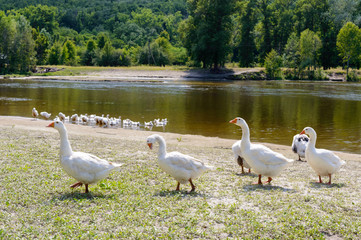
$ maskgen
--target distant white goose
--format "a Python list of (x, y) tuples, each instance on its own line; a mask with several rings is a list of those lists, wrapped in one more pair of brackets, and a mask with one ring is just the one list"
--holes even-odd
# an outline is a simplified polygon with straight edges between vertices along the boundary
[(78, 118), (78, 114), (73, 114), (70, 118), (72, 122), (78, 122), (79, 116)]
[(309, 140), (308, 136), (304, 134), (296, 134), (293, 138), (292, 147), (292, 151), (297, 154), (298, 154), (299, 158), (299, 159), (297, 160), (302, 161), (300, 157), (305, 158), (305, 151), (308, 144)]
[(58, 117), (59, 115), (59, 119), (63, 122), (64, 122), (66, 118), (65, 114), (64, 114), (61, 112), (59, 112)]
[(194, 192), (195, 187), (192, 181), (197, 178), (205, 171), (212, 168), (211, 166), (208, 166), (199, 160), (187, 155), (178, 152), (174, 152), (166, 153), (166, 143), (163, 137), (157, 134), (153, 134), (147, 138), (147, 143), (150, 149), (153, 149), (153, 144), (157, 142), (159, 144), (158, 157), (158, 163), (161, 169), (173, 177), (177, 182), (177, 186), (176, 191), (179, 191), (180, 187), (180, 183), (184, 184), (189, 182), (192, 188), (190, 192)]
[(111, 171), (120, 169), (121, 164), (112, 163), (88, 153), (80, 152), (73, 152), (69, 142), (68, 137), (67, 131), (64, 125), (61, 121), (57, 120), (48, 125), (48, 127), (52, 127), (58, 130), (60, 134), (61, 141), (60, 142), (60, 163), (66, 173), (76, 179), (78, 182), (69, 187), (74, 188), (81, 186), (85, 183), (85, 193), (88, 193), (88, 185), (95, 183), (104, 178), (108, 176)]
[(232, 145), (232, 150), (234, 154), (235, 159), (237, 162), (240, 167), (241, 165), (241, 173), (243, 174), (245, 173), (244, 168), (244, 167), (248, 168), (248, 172), (250, 173), (251, 172), (251, 168), (247, 162), (242, 156), (241, 149), (241, 144), (242, 140), (240, 140), (236, 142)]
[(48, 120), (51, 116), (51, 114), (47, 112), (41, 112), (40, 115), (46, 119)]
[(35, 107), (32, 109), (32, 115), (34, 119), (35, 117), (35, 120), (38, 116), (39, 115), (38, 112)]
[(259, 144), (254, 144), (250, 142), (250, 137), (249, 128), (245, 120), (239, 117), (238, 117), (230, 121), (230, 123), (234, 123), (242, 128), (242, 136), (241, 149), (242, 155), (246, 161), (255, 172), (259, 175), (258, 184), (262, 184), (261, 178), (263, 174), (268, 177), (268, 181), (265, 182), (269, 184), (272, 180), (272, 178), (278, 176), (282, 170), (286, 168), (293, 160), (285, 157), (281, 154), (273, 151), (267, 147), (263, 145)]
[(319, 177), (319, 182), (323, 184), (321, 176), (329, 176), (329, 180), (328, 184), (331, 184), (331, 175), (339, 171), (341, 167), (346, 162), (342, 160), (331, 151), (323, 149), (319, 149), (315, 148), (316, 141), (317, 137), (315, 130), (311, 127), (307, 127), (299, 134), (306, 134), (310, 136), (310, 141), (306, 148), (306, 152), (305, 153), (307, 161), (311, 167), (316, 173)]

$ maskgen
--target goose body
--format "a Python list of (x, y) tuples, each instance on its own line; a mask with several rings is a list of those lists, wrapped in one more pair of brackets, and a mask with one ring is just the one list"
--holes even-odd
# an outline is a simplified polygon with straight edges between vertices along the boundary
[(212, 168), (211, 166), (208, 166), (199, 160), (190, 156), (177, 152), (173, 152), (167, 153), (166, 148), (166, 144), (164, 138), (157, 134), (153, 134), (147, 138), (147, 143), (151, 150), (156, 142), (159, 144), (158, 157), (158, 163), (161, 169), (165, 172), (173, 177), (177, 182), (177, 186), (176, 191), (180, 191), (179, 190), (180, 183), (184, 184), (189, 182), (192, 188), (191, 192), (195, 191), (195, 187), (192, 181), (200, 176), (204, 172)]
[(51, 114), (47, 112), (41, 112), (40, 115), (46, 119), (49, 119), (51, 116)]
[(35, 107), (32, 109), (32, 116), (35, 118), (37, 118), (39, 114), (38, 113), (38, 112)]
[(296, 134), (293, 138), (292, 147), (292, 151), (297, 154), (298, 154), (299, 158), (299, 159), (297, 160), (302, 161), (300, 157), (305, 158), (305, 151), (308, 144), (309, 140), (308, 136), (304, 134)]
[(324, 149), (319, 149), (315, 147), (317, 136), (315, 130), (311, 127), (307, 127), (299, 134), (306, 134), (310, 136), (310, 141), (306, 148), (306, 152), (305, 153), (307, 161), (311, 167), (316, 173), (319, 177), (319, 182), (322, 183), (321, 176), (329, 176), (329, 180), (328, 184), (331, 184), (331, 175), (339, 171), (341, 167), (346, 162), (342, 160), (336, 155), (331, 151)]
[(232, 150), (234, 154), (235, 159), (239, 166), (241, 166), (241, 171), (243, 175), (244, 173), (244, 167), (248, 168), (250, 174), (251, 170), (251, 168), (247, 162), (242, 156), (241, 149), (241, 144), (242, 140), (240, 140), (236, 142), (232, 145)]
[(241, 149), (242, 155), (246, 161), (255, 172), (259, 175), (258, 184), (262, 184), (261, 178), (263, 174), (268, 177), (268, 181), (266, 183), (272, 182), (272, 178), (278, 176), (282, 170), (286, 168), (293, 160), (287, 158), (281, 154), (273, 151), (267, 147), (263, 145), (259, 144), (254, 144), (250, 142), (250, 137), (249, 128), (245, 120), (239, 117), (238, 117), (230, 121), (230, 123), (234, 123), (242, 128), (242, 136)]
[(61, 140), (60, 145), (60, 163), (63, 168), (67, 174), (79, 181), (71, 186), (72, 188), (80, 186), (83, 184), (85, 185), (85, 192), (88, 193), (88, 185), (95, 183), (104, 178), (108, 176), (111, 171), (119, 169), (122, 164), (112, 163), (88, 153), (80, 152), (73, 152), (69, 142), (68, 137), (67, 131), (64, 125), (61, 121), (57, 120), (48, 125), (48, 127), (53, 127), (59, 131)]

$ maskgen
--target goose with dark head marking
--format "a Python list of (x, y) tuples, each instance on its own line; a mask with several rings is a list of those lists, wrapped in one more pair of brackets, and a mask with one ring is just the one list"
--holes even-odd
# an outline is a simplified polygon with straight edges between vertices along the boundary
[(120, 169), (121, 164), (112, 163), (88, 153), (80, 152), (73, 152), (70, 143), (68, 139), (68, 135), (67, 130), (64, 124), (60, 120), (56, 120), (47, 126), (52, 127), (56, 129), (60, 134), (61, 141), (60, 142), (60, 163), (63, 168), (67, 174), (79, 181), (69, 187), (74, 188), (85, 185), (85, 193), (88, 193), (88, 185), (95, 183), (103, 179), (108, 176), (111, 171)]
[(298, 154), (299, 158), (299, 159), (297, 160), (302, 161), (300, 157), (305, 158), (305, 151), (307, 146), (309, 142), (309, 138), (307, 135), (303, 134), (296, 134), (293, 138), (292, 147), (292, 151), (297, 154)]
[(339, 171), (341, 167), (346, 162), (342, 160), (336, 155), (331, 151), (324, 149), (319, 149), (315, 147), (317, 136), (316, 131), (311, 127), (307, 127), (299, 134), (306, 134), (310, 136), (310, 141), (306, 148), (305, 154), (307, 161), (311, 167), (316, 173), (319, 177), (319, 183), (323, 183), (321, 177), (322, 176), (329, 176), (329, 180), (328, 184), (331, 184), (331, 175)]
[(270, 183), (273, 179), (271, 178), (278, 176), (282, 170), (286, 168), (293, 160), (287, 158), (281, 154), (273, 151), (267, 147), (263, 145), (259, 144), (254, 144), (250, 142), (250, 137), (249, 128), (245, 120), (239, 117), (238, 117), (230, 121), (230, 123), (234, 123), (242, 128), (242, 136), (241, 149), (242, 155), (247, 162), (250, 166), (259, 176), (258, 183), (255, 183), (261, 185), (262, 183), (261, 179), (262, 175), (267, 176), (269, 180), (265, 183)]
[(157, 134), (153, 134), (147, 138), (147, 143), (150, 149), (152, 149), (154, 144), (157, 143), (159, 144), (158, 157), (158, 163), (161, 169), (165, 172), (172, 176), (177, 182), (177, 186), (176, 191), (180, 191), (180, 183), (184, 184), (189, 182), (192, 188), (190, 192), (195, 191), (195, 186), (192, 180), (198, 178), (201, 174), (207, 170), (214, 168), (206, 165), (199, 160), (187, 155), (177, 152), (171, 152), (167, 153), (166, 148), (166, 143), (163, 137)]

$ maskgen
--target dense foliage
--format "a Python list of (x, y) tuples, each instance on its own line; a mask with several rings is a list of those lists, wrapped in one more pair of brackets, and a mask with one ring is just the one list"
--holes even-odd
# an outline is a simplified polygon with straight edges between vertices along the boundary
[[(0, 72), (25, 71), (35, 64), (97, 65), (102, 66), (125, 66), (143, 64), (163, 66), (177, 64), (218, 68), (228, 62), (238, 62), (241, 67), (245, 67), (268, 64), (272, 56), (280, 56), (283, 60), (281, 66), (293, 68), (298, 74), (306, 69), (313, 70), (320, 67), (329, 68), (347, 64), (347, 68), (360, 66), (361, 56), (360, 47), (354, 47), (350, 56), (346, 56), (347, 31), (340, 35), (340, 31), (347, 24), (353, 24), (353, 31), (360, 31), (361, 21), (361, 0), (194, 0), (136, 0), (132, 1), (118, 0), (78, 0), (30, 0), (10, 1), (0, 0), (0, 30), (3, 37), (0, 48), (1, 64)], [(9, 59), (25, 61), (16, 57), (15, 51), (10, 51), (11, 46), (10, 37), (16, 37), (14, 31), (23, 36), (20, 47), (33, 49), (28, 51), (28, 63), (14, 63)], [(28, 39), (29, 31), (20, 27), (21, 23), (31, 27), (32, 40)], [(14, 33), (6, 36), (7, 32)]]

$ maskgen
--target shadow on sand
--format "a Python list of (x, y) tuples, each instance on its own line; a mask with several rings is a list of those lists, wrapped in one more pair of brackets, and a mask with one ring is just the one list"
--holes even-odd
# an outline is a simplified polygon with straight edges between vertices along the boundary
[(269, 184), (257, 185), (259, 184), (250, 184), (243, 186), (243, 188), (246, 191), (266, 190), (269, 191), (276, 191), (280, 190), (284, 192), (296, 193), (297, 191), (293, 189), (289, 188), (282, 187), (278, 186), (276, 186)]
[(114, 194), (106, 195), (99, 193), (95, 193), (91, 192), (87, 193), (75, 192), (69, 192), (71, 193), (66, 193), (57, 195), (53, 197), (53, 200), (58, 200), (62, 201), (69, 200), (85, 200), (102, 199), (110, 199), (114, 198)]

